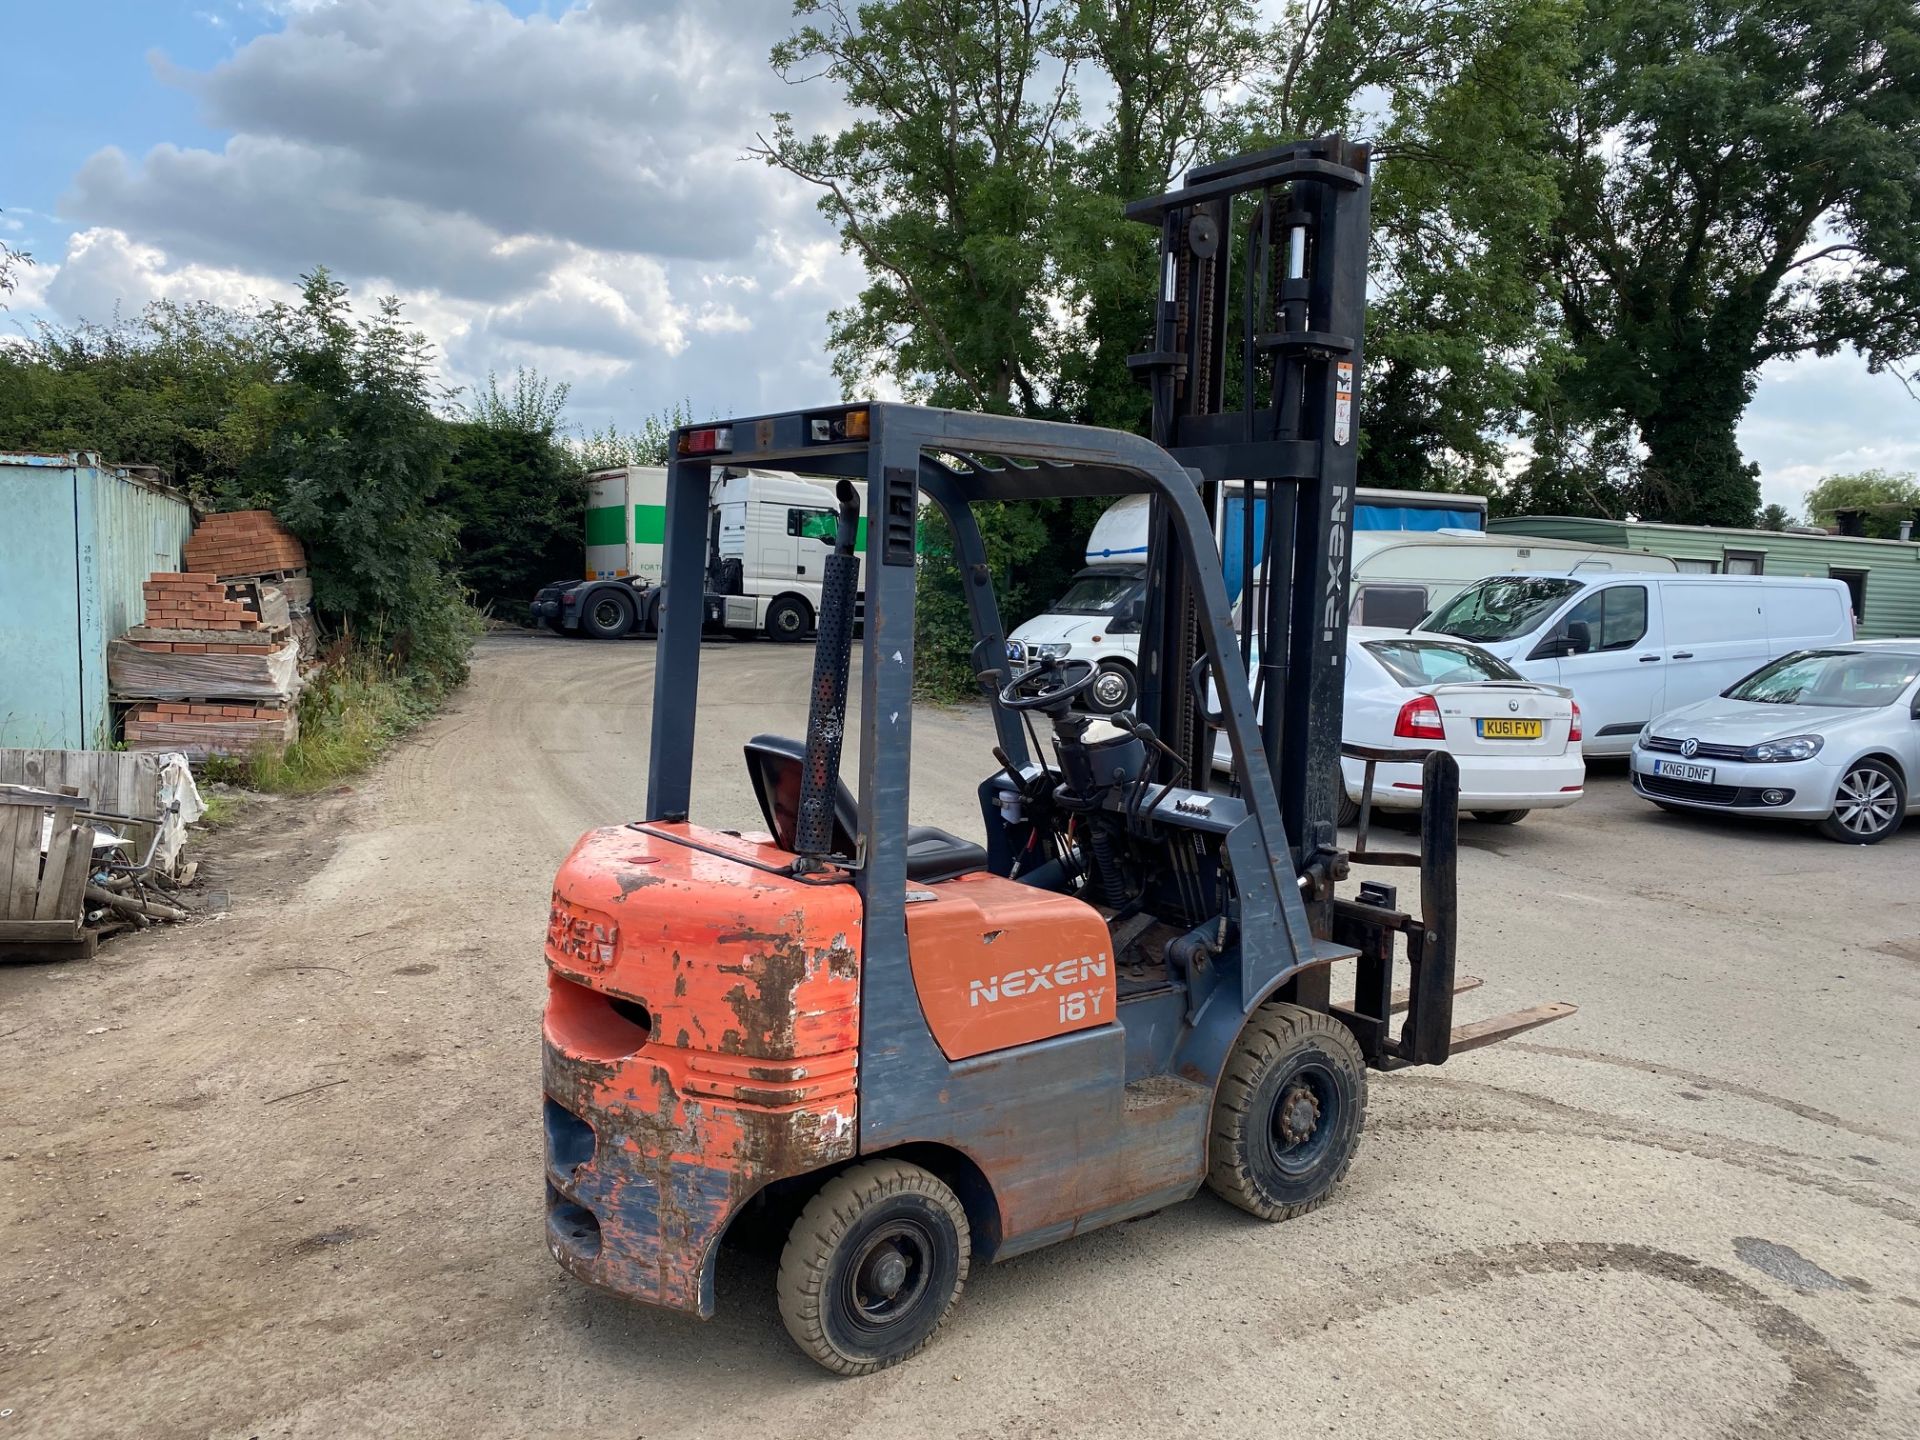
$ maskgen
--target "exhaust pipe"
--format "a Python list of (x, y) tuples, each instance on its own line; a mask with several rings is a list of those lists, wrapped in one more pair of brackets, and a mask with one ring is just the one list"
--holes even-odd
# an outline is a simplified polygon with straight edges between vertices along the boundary
[(859, 562), (855, 552), (860, 512), (858, 493), (851, 483), (843, 479), (835, 486), (839, 507), (834, 551), (825, 562), (804, 762), (796, 828), (796, 875), (818, 870), (832, 853), (834, 838), (834, 807), (843, 742)]

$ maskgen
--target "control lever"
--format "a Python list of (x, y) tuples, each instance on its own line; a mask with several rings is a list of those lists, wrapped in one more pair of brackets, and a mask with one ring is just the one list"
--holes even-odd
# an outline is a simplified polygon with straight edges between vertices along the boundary
[(996, 744), (991, 752), (1023, 799), (1030, 802), (1051, 789), (1051, 783), (1044, 775), (1031, 783), (1023, 777), (1003, 748)]

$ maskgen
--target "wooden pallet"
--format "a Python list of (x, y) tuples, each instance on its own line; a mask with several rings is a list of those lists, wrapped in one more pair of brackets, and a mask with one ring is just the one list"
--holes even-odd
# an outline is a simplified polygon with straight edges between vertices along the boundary
[[(70, 786), (50, 792), (17, 785), (0, 785), (0, 959), (68, 957), (91, 953), (91, 934), (84, 929), (85, 891), (92, 865), (93, 826), (75, 815), (92, 803)], [(43, 855), (41, 842), (51, 812), (50, 836)]]

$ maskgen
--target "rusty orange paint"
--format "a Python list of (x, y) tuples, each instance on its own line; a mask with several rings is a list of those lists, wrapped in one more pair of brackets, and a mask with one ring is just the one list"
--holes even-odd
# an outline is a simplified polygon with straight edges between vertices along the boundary
[(860, 900), (850, 884), (808, 883), (761, 868), (790, 862), (790, 855), (752, 840), (682, 824), (600, 829), (581, 839), (555, 880), (546, 947), (549, 975), (543, 1077), (548, 1100), (549, 1243), (558, 1260), (580, 1278), (656, 1304), (711, 1314), (711, 1253), (732, 1214), (767, 1183), (852, 1157), (856, 1146)]
[(912, 973), (929, 1028), (948, 1059), (958, 1059), (1113, 1022), (1117, 985), (1107, 924), (1095, 909), (1079, 900), (981, 872), (922, 888), (934, 898), (913, 901), (906, 908)]

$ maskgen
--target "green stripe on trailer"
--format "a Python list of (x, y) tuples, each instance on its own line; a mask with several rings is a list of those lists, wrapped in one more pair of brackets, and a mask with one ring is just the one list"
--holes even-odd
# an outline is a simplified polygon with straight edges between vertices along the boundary
[(585, 537), (587, 545), (625, 545), (627, 541), (624, 507), (617, 506), (588, 508), (585, 518)]
[(638, 544), (663, 544), (665, 535), (665, 505), (634, 505), (633, 523), (634, 541)]

